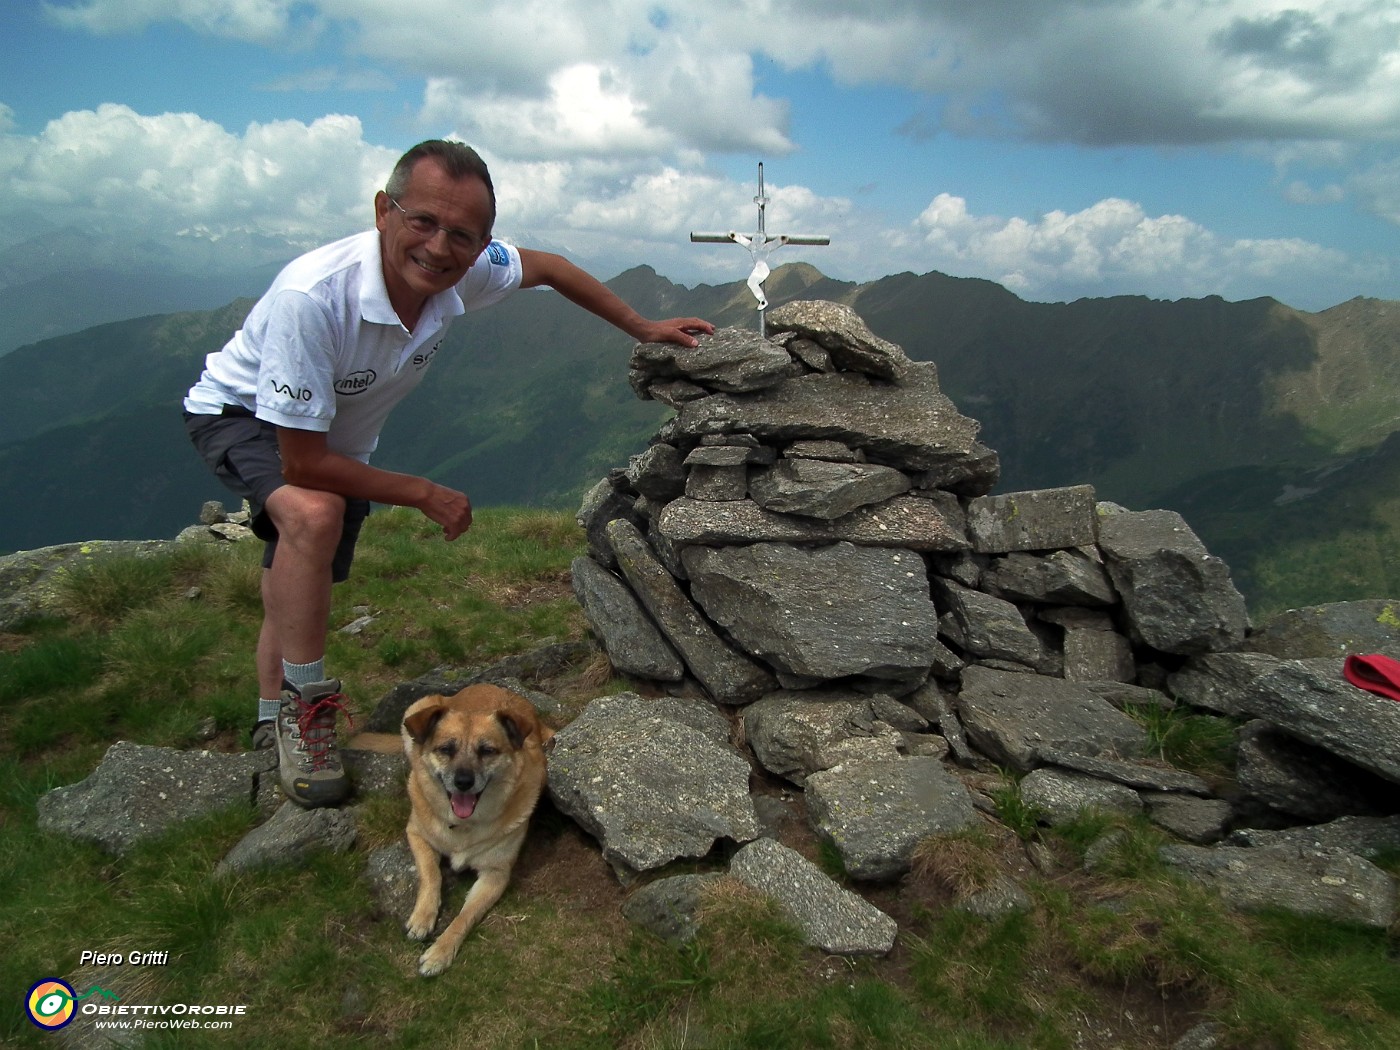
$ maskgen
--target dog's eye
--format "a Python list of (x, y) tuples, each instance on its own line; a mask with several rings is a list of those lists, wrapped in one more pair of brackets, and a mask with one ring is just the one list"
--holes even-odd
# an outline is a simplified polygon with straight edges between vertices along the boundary
[(487, 758), (495, 755), (499, 753), (499, 749), (489, 744), (479, 744), (477, 750), (478, 755), (483, 758)]
[(454, 758), (458, 751), (458, 745), (454, 742), (448, 742), (443, 744), (436, 749), (439, 754), (448, 759)]

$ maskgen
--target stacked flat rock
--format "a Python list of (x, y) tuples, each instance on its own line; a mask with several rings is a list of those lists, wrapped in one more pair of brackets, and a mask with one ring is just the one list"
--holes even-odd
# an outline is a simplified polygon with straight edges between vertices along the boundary
[(843, 686), (867, 693), (908, 694), (933, 677), (956, 680), (965, 664), (1079, 680), (1134, 681), (1142, 653), (1192, 654), (1226, 648), (1244, 638), (1245, 606), (1222, 563), (1209, 555), (1179, 517), (1169, 512), (1109, 513), (1085, 486), (993, 496), (999, 458), (977, 439), (979, 427), (941, 392), (935, 364), (911, 361), (900, 347), (874, 335), (850, 308), (827, 302), (797, 302), (768, 313), (768, 336), (722, 328), (695, 349), (644, 343), (635, 348), (628, 377), (635, 392), (677, 409), (646, 450), (594, 486), (578, 515), (589, 536), (589, 557), (574, 566), (575, 587), (590, 623), (619, 671), (661, 681), (696, 680), (718, 703), (741, 706), (776, 690)]
[[(1188, 844), (1212, 844), (1257, 819), (1273, 827), (1346, 818), (1400, 822), (1400, 707), (1342, 683), (1340, 658), (1350, 651), (1400, 652), (1400, 605), (1305, 615), (1251, 634), (1246, 606), (1226, 567), (1173, 511), (1130, 511), (1098, 500), (1090, 485), (996, 494), (998, 458), (939, 387), (937, 369), (873, 334), (849, 308), (831, 303), (791, 303), (767, 313), (769, 337), (730, 328), (701, 339), (697, 350), (643, 343), (634, 349), (629, 380), (637, 393), (676, 410), (645, 449), (593, 486), (578, 514), (589, 548), (573, 565), (574, 587), (590, 626), (618, 671), (683, 696), (700, 689), (735, 717), (749, 759), (778, 781), (801, 790), (808, 821), (857, 879), (889, 880), (908, 870), (918, 840), (978, 823), (972, 780), (979, 772), (1021, 775), (1021, 797), (1052, 825), (1090, 809), (1140, 813)], [(1228, 802), (1200, 778), (1163, 766), (1136, 711), (1179, 705), (1238, 724), (1239, 770)], [(1299, 869), (1296, 897), (1310, 910), (1354, 920), (1354, 903), (1319, 893), (1333, 869)], [(1219, 870), (1187, 851), (1163, 856), (1166, 862), (1231, 894)], [(1381, 878), (1367, 922), (1395, 913), (1395, 881)], [(1276, 879), (1272, 870), (1250, 868), (1248, 879)], [(630, 744), (608, 761), (631, 763)], [(1345, 862), (1369, 866), (1362, 848)]]
[[(1293, 617), (1315, 639), (1304, 648), (1269, 625), (1254, 634), (1228, 569), (1172, 510), (1129, 511), (1097, 500), (1089, 485), (997, 494), (998, 456), (977, 439), (978, 428), (939, 390), (937, 370), (870, 332), (854, 311), (831, 302), (792, 302), (767, 314), (768, 337), (728, 328), (700, 340), (699, 349), (641, 343), (631, 357), (630, 383), (637, 395), (676, 409), (645, 449), (595, 485), (577, 516), (588, 535), (588, 555), (574, 562), (574, 590), (616, 670), (682, 695), (698, 687), (743, 722), (736, 733), (753, 763), (804, 794), (807, 818), (857, 878), (890, 879), (907, 870), (914, 842), (977, 821), (963, 786), (940, 771), (1016, 771), (1029, 802), (1052, 824), (1090, 808), (1140, 813), (1189, 843), (1212, 843), (1256, 818), (1272, 824), (1400, 814), (1400, 704), (1379, 704), (1341, 682), (1340, 663), (1354, 636), (1366, 638), (1362, 651), (1400, 651), (1400, 640), (1355, 625), (1400, 623), (1392, 606)], [(1239, 782), (1229, 803), (1200, 779), (1163, 766), (1134, 711), (1180, 704), (1239, 720)]]

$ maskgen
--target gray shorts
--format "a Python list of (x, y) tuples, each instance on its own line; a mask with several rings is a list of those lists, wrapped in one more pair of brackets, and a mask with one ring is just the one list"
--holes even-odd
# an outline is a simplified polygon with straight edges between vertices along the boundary
[[(275, 426), (257, 418), (239, 406), (226, 406), (221, 416), (183, 413), (186, 428), (200, 456), (224, 485), (241, 498), (249, 501), (252, 516), (250, 524), (254, 534), (265, 541), (263, 567), (271, 567), (278, 539), (277, 529), (265, 509), (265, 502), (272, 492), (286, 483), (283, 476)], [(342, 534), (332, 562), (332, 580), (337, 583), (348, 579), (355, 548), (364, 520), (370, 512), (370, 501), (347, 497)]]

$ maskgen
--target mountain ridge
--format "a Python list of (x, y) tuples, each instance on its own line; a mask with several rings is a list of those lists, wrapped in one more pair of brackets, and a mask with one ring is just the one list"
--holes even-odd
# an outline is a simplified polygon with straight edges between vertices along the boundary
[[(1366, 461), (1387, 474), (1397, 449), (1385, 439), (1400, 426), (1400, 302), (1359, 298), (1312, 315), (1267, 298), (1231, 303), (1217, 297), (1169, 301), (1131, 295), (1053, 304), (1029, 303), (991, 281), (906, 272), (859, 285), (829, 278), (807, 263), (792, 263), (776, 269), (764, 287), (773, 306), (797, 298), (831, 299), (853, 307), (877, 335), (903, 346), (911, 358), (936, 361), (944, 393), (982, 425), (982, 439), (1003, 458), (1002, 491), (1088, 482), (1106, 499), (1136, 507), (1163, 506), (1184, 511), (1211, 548), (1239, 559), (1248, 582), (1271, 522), (1299, 522), (1299, 510), (1348, 511), (1382, 548), (1390, 542), (1391, 516), (1352, 465)], [(21, 495), (0, 526), (0, 551), (89, 538), (143, 538), (174, 533), (202, 500), (228, 498), (188, 450), (177, 405), (209, 354), (227, 340), (253, 301), (239, 300), (214, 310), (148, 316), (102, 326), (24, 347), (0, 358), (0, 381), (17, 393), (0, 429), (0, 487)], [(669, 410), (637, 400), (626, 383), (628, 344), (622, 335), (548, 290), (531, 290), (455, 323), (429, 380), (390, 418), (375, 462), (460, 487), (478, 504), (567, 506), (593, 481), (640, 450)], [(757, 328), (755, 302), (744, 282), (684, 288), (642, 266), (620, 273), (609, 285), (646, 316), (700, 315), (720, 324)], [(1374, 585), (1400, 587), (1400, 569), (1386, 569)], [(1253, 501), (1242, 511), (1236, 487)]]

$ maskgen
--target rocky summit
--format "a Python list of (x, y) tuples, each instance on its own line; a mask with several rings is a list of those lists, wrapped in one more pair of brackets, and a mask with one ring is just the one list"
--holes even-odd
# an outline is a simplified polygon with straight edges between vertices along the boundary
[[(703, 886), (724, 874), (777, 899), (812, 944), (830, 953), (884, 954), (896, 941), (894, 921), (782, 841), (796, 821), (835, 848), (854, 887), (902, 878), (923, 841), (995, 821), (1008, 774), (1020, 779), (1019, 799), (1040, 822), (1055, 825), (1092, 810), (1141, 814), (1171, 835), (1162, 861), (1241, 908), (1280, 907), (1383, 928), (1396, 920), (1397, 884), (1371, 860), (1400, 845), (1400, 703), (1349, 684), (1341, 674), (1348, 653), (1400, 654), (1400, 601), (1378, 600), (1296, 610), (1254, 626), (1226, 565), (1207, 550), (1180, 514), (1101, 503), (1088, 485), (998, 493), (998, 454), (978, 440), (979, 426), (940, 392), (936, 367), (914, 362), (838, 303), (790, 303), (768, 314), (768, 335), (724, 328), (690, 351), (644, 343), (633, 350), (629, 379), (636, 393), (675, 410), (646, 447), (593, 485), (578, 513), (589, 551), (572, 565), (573, 588), (599, 646), (636, 691), (597, 699), (557, 733), (548, 771), (553, 804), (593, 837), (629, 893), (625, 914), (671, 940), (691, 936)], [(40, 826), (121, 852), (191, 813), (163, 804), (171, 780), (208, 783), (211, 807), (242, 799), (270, 816), (282, 802), (261, 761), (118, 744), (87, 782), (54, 790), (39, 802)], [(525, 692), (553, 725), (562, 721), (532, 669), (580, 657), (564, 644), (485, 670), (442, 669), (385, 695), (368, 728), (392, 732), (412, 699), (487, 679)], [(1167, 765), (1144, 724), (1175, 709), (1220, 720), (1235, 734), (1235, 778), (1218, 784)], [(353, 842), (353, 803), (347, 820), (287, 809), (229, 855), (221, 870), (236, 872)], [(402, 844), (374, 853), (366, 874), (387, 911), (401, 918), (412, 899), (412, 864)], [(359, 793), (403, 790), (400, 758), (350, 753)], [(5, 570), (27, 573), (11, 603), (42, 605), (45, 564), (30, 556)], [(244, 535), (211, 511), (180, 542), (235, 541)], [(1029, 905), (1009, 882), (966, 907), (986, 913)], [(1090, 865), (1113, 848), (1108, 840), (1090, 850)]]
[[(803, 791), (805, 817), (856, 879), (887, 880), (906, 873), (920, 838), (976, 824), (989, 808), (974, 775), (999, 770), (1023, 775), (1022, 796), (1050, 824), (1071, 819), (1090, 808), (1141, 813), (1183, 841), (1162, 859), (1237, 901), (1254, 900), (1261, 879), (1284, 905), (1383, 926), (1395, 917), (1396, 886), (1368, 861), (1400, 830), (1400, 704), (1349, 685), (1340, 672), (1350, 651), (1400, 656), (1400, 602), (1361, 603), (1287, 614), (1255, 631), (1228, 569), (1175, 512), (1100, 503), (1089, 485), (997, 494), (998, 455), (977, 440), (979, 426), (941, 394), (935, 365), (912, 362), (842, 305), (800, 301), (771, 312), (766, 335), (725, 328), (688, 353), (649, 344), (635, 348), (629, 378), (635, 392), (677, 410), (644, 449), (595, 484), (577, 513), (590, 550), (572, 566), (575, 589), (592, 630), (619, 671), (679, 695), (701, 695), (739, 718), (744, 748), (764, 774)], [(1238, 723), (1239, 782), (1216, 787), (1164, 764), (1133, 712), (1180, 707)], [(597, 758), (588, 775), (621, 780), (643, 752), (634, 742)], [(1361, 822), (1360, 838), (1338, 846), (1315, 828), (1332, 821)], [(1252, 852), (1256, 826), (1295, 837)], [(1277, 875), (1280, 848), (1297, 860)], [(567, 755), (575, 732), (567, 726), (558, 737)], [(554, 783), (575, 775), (555, 762)]]

